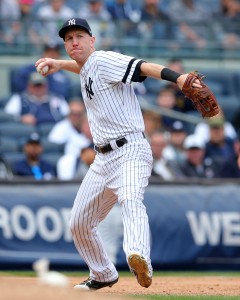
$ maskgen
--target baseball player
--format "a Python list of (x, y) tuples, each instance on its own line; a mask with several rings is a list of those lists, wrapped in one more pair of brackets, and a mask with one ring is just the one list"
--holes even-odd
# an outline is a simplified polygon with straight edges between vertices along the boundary
[[(139, 103), (130, 82), (142, 82), (147, 76), (174, 82), (181, 88), (188, 74), (179, 74), (161, 65), (146, 62), (140, 59), (109, 51), (96, 51), (94, 46), (95, 38), (87, 21), (79, 18), (66, 20), (59, 32), (59, 36), (63, 39), (66, 51), (71, 60), (56, 60), (49, 58), (41, 58), (36, 63), (37, 69), (48, 66), (48, 70), (44, 76), (51, 74), (61, 69), (79, 74), (82, 95), (86, 108), (90, 127), (97, 155), (87, 174), (82, 182), (74, 202), (71, 215), (70, 226), (75, 245), (79, 253), (89, 267), (90, 273), (89, 278), (75, 287), (80, 289), (95, 290), (106, 287), (110, 287), (118, 282), (118, 272), (108, 256), (98, 232), (98, 225), (107, 215), (117, 201), (121, 205), (124, 234), (123, 247), (129, 267), (136, 277), (139, 284), (143, 287), (149, 287), (152, 282), (152, 269), (150, 257), (150, 245), (148, 217), (143, 203), (144, 193), (152, 168), (152, 153), (149, 144), (144, 135), (144, 123)], [(200, 82), (197, 78), (192, 86), (201, 87)]]

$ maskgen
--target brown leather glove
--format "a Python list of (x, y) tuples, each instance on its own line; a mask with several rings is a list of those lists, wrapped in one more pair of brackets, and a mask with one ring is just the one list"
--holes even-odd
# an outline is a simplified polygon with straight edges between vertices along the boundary
[[(182, 90), (183, 94), (193, 102), (194, 106), (201, 114), (203, 118), (210, 118), (220, 113), (221, 110), (219, 105), (218, 105), (216, 97), (206, 84), (202, 81), (205, 77), (201, 74), (195, 71), (190, 73), (184, 83)], [(192, 85), (196, 78), (197, 79), (199, 80), (202, 86), (202, 88), (197, 88), (192, 86)]]

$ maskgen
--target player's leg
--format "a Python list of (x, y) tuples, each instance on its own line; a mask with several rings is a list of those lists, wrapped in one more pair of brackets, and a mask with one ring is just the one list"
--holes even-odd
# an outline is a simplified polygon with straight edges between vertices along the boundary
[[(148, 218), (145, 206), (143, 203), (145, 189), (148, 184), (148, 180), (151, 174), (152, 166), (152, 155), (150, 147), (146, 140), (141, 139), (139, 142), (130, 143), (118, 150), (119, 154), (122, 158), (118, 163), (115, 162), (115, 166), (114, 168), (115, 174), (112, 175), (109, 185), (117, 194), (119, 202), (122, 208), (122, 215), (124, 230), (124, 238), (123, 247), (126, 254), (129, 266), (136, 276), (140, 285), (147, 287), (151, 284), (152, 279), (152, 270), (150, 256), (150, 234)], [(120, 152), (125, 152), (124, 155)]]
[(84, 259), (90, 270), (90, 279), (95, 286), (99, 286), (96, 289), (107, 286), (108, 285), (100, 285), (97, 283), (111, 283), (116, 281), (118, 277), (118, 274), (114, 265), (110, 260), (99, 235), (97, 229), (99, 222), (104, 219), (104, 218), (116, 202), (117, 198), (110, 190), (106, 189), (103, 177), (91, 168), (90, 168), (81, 185), (77, 194), (73, 207), (71, 216), (70, 225), (74, 242), (77, 249), (81, 257)]
[(148, 183), (148, 180), (151, 174), (152, 165), (151, 152), (146, 151), (143, 147), (142, 151), (136, 150), (135, 144), (130, 144), (128, 148), (132, 148), (131, 152), (133, 154), (130, 160), (129, 159), (125, 161), (122, 167), (122, 181), (126, 183), (122, 185), (119, 199), (123, 198), (121, 202), (122, 210), (122, 214), (124, 230), (124, 237), (123, 248), (126, 254), (128, 263), (131, 271), (135, 274), (140, 285), (147, 288), (152, 284), (152, 269), (150, 257), (150, 232), (148, 218), (145, 206), (143, 203), (145, 189)]

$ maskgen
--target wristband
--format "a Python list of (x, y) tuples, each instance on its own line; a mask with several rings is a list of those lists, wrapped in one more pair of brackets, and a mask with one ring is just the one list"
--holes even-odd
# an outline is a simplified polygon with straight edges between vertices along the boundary
[(164, 80), (170, 81), (176, 83), (178, 78), (181, 74), (178, 73), (168, 68), (164, 68), (161, 72), (161, 78)]

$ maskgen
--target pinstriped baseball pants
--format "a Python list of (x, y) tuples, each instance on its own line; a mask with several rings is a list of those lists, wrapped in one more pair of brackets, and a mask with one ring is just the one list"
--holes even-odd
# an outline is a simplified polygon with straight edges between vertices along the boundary
[(102, 282), (108, 282), (116, 279), (118, 275), (115, 267), (109, 258), (97, 229), (99, 224), (107, 215), (116, 202), (118, 201), (121, 207), (124, 232), (123, 248), (126, 255), (130, 252), (135, 251), (139, 252), (151, 265), (150, 256), (150, 244), (149, 225), (145, 207), (143, 203), (144, 192), (151, 174), (152, 166), (152, 154), (150, 146), (146, 139), (143, 138), (142, 134), (132, 134), (127, 136), (128, 143), (117, 149), (104, 154), (98, 153), (93, 164), (92, 164), (81, 185), (75, 199), (71, 214), (70, 227), (75, 245), (80, 255), (85, 261), (89, 268), (90, 272), (90, 278)]

